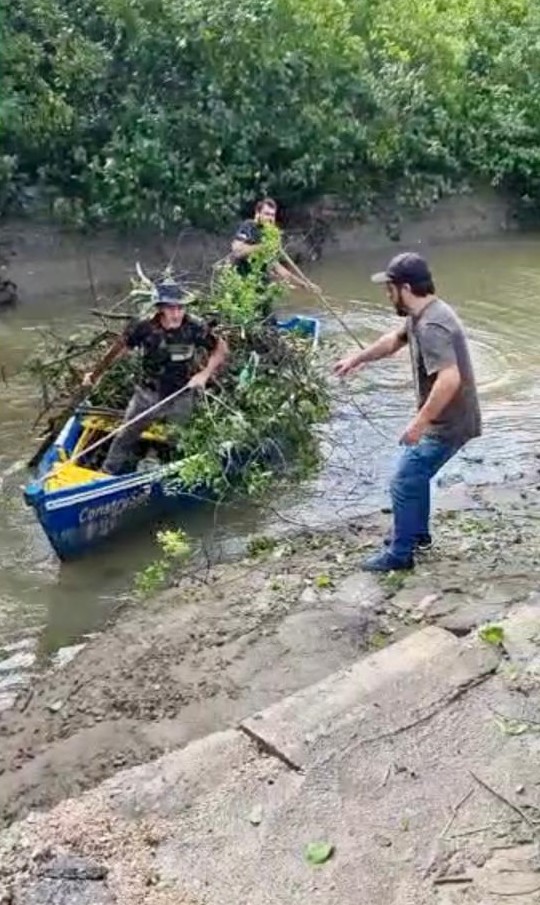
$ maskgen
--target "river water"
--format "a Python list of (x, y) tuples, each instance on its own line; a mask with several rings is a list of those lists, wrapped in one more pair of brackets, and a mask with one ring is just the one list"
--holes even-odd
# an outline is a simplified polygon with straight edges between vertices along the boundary
[[(19, 465), (34, 448), (29, 431), (39, 402), (21, 367), (39, 337), (39, 325), (53, 325), (60, 331), (71, 331), (90, 318), (87, 286), (78, 293), (47, 298), (46, 287), (34, 304), (30, 298), (14, 312), (0, 314), (0, 360), (7, 382), (0, 384), (0, 474), (4, 476), (0, 517), (0, 707), (8, 705), (22, 685), (30, 683), (33, 674), (47, 665), (61, 665), (85, 639), (102, 627), (119, 603), (130, 595), (134, 574), (155, 557), (154, 525), (117, 540), (84, 561), (60, 566), (20, 494), (25, 476)], [(456, 307), (468, 327), (483, 406), (485, 432), (445, 469), (443, 483), (500, 481), (528, 470), (539, 447), (540, 427), (540, 237), (528, 236), (436, 246), (428, 253), (436, 276), (439, 293)], [(394, 459), (397, 439), (412, 410), (412, 387), (406, 351), (390, 362), (378, 364), (348, 383), (333, 382), (334, 409), (331, 421), (323, 430), (324, 465), (316, 478), (276, 498), (271, 509), (248, 505), (222, 511), (216, 523), (213, 511), (200, 511), (181, 524), (194, 538), (206, 540), (213, 555), (227, 554), (240, 547), (248, 534), (284, 530), (297, 523), (317, 526), (377, 509), (386, 501), (384, 491)], [(396, 322), (382, 291), (369, 283), (369, 273), (385, 265), (387, 252), (366, 255), (332, 255), (312, 269), (312, 276), (333, 299), (332, 308), (365, 343)], [(353, 345), (334, 314), (300, 293), (292, 293), (288, 308), (320, 315), (323, 322), (323, 355), (330, 358)]]

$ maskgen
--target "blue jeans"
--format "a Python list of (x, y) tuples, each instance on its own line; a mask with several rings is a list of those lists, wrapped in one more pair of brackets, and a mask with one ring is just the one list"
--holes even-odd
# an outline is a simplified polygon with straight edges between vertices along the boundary
[(458, 450), (459, 446), (437, 438), (428, 436), (422, 438), (418, 444), (404, 447), (390, 487), (392, 500), (394, 521), (393, 539), (390, 552), (398, 558), (403, 559), (410, 558), (414, 551), (416, 539), (429, 533), (430, 505), (430, 480)]

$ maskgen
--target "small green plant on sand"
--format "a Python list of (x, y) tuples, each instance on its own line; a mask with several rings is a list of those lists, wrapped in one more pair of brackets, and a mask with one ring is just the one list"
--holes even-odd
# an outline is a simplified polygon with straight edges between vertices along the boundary
[(502, 626), (494, 623), (489, 623), (479, 628), (479, 636), (481, 640), (488, 644), (499, 647), (503, 646), (504, 636), (504, 630)]
[(183, 530), (165, 530), (157, 532), (156, 538), (163, 555), (158, 559), (153, 561), (135, 576), (135, 589), (138, 596), (142, 598), (147, 597), (158, 590), (164, 585), (174, 566), (184, 561), (190, 556), (191, 550), (189, 539)]
[(380, 583), (389, 594), (395, 594), (402, 589), (405, 583), (405, 579), (402, 573), (398, 571), (394, 571), (381, 575), (379, 578)]
[(369, 637), (368, 645), (370, 649), (375, 650), (380, 650), (387, 646), (389, 642), (389, 637), (381, 632), (376, 632)]
[(320, 574), (315, 577), (314, 582), (317, 588), (322, 589), (329, 589), (332, 585), (332, 580), (330, 576), (326, 574)]
[(334, 855), (334, 845), (330, 843), (317, 841), (308, 843), (304, 851), (304, 857), (307, 863), (313, 866), (319, 866), (324, 864)]
[(191, 550), (189, 540), (185, 532), (180, 529), (175, 530), (168, 530), (158, 531), (156, 537), (159, 544), (165, 556), (168, 560), (175, 561), (186, 559), (190, 554)]
[(534, 733), (538, 734), (540, 731), (540, 726), (538, 723), (505, 716), (496, 714), (495, 723), (503, 735), (510, 736), (518, 736), (530, 733)]
[(277, 539), (266, 535), (259, 535), (249, 538), (247, 545), (247, 553), (252, 558), (256, 558), (264, 555), (274, 550), (277, 545)]

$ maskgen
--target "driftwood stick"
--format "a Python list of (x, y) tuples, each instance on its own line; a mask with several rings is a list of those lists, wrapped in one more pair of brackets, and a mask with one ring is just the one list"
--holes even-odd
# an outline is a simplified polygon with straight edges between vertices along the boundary
[(465, 875), (456, 875), (454, 876), (449, 876), (441, 877), (434, 879), (433, 883), (437, 886), (459, 884), (459, 885), (470, 884), (473, 882), (473, 878), (469, 876)]
[(538, 828), (534, 823), (522, 809), (479, 777), (472, 771), (468, 770), (472, 777), (477, 783), (494, 797), (502, 803), (513, 810), (531, 829), (535, 830)]
[(439, 838), (444, 838), (452, 826), (455, 820), (460, 809), (468, 800), (474, 792), (474, 788), (471, 787), (467, 792), (452, 809), (452, 813), (441, 833)]
[(100, 308), (92, 308), (90, 311), (91, 314), (105, 320), (105, 319), (124, 320), (128, 320), (134, 316), (129, 313), (116, 312), (111, 310), (111, 311), (104, 310)]
[(92, 268), (90, 258), (86, 255), (86, 266), (89, 284), (91, 294), (94, 304), (98, 304), (99, 300), (94, 280)]

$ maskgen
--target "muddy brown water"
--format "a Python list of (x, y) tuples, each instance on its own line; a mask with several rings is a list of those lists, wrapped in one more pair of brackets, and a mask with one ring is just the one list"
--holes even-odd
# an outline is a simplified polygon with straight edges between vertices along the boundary
[[(91, 634), (99, 630), (117, 605), (131, 593), (135, 573), (156, 557), (155, 524), (115, 540), (83, 561), (60, 566), (21, 495), (25, 477), (19, 466), (33, 449), (29, 432), (39, 401), (22, 368), (37, 339), (42, 324), (68, 332), (89, 319), (89, 287), (81, 285), (79, 292), (48, 294), (46, 284), (35, 299), (30, 291), (17, 311), (0, 313), (0, 357), (7, 383), (0, 385), (0, 474), (4, 478), (0, 515), (0, 707), (9, 705), (17, 691), (46, 665), (60, 666)], [(441, 296), (455, 305), (468, 326), (484, 410), (485, 432), (446, 468), (442, 482), (498, 482), (526, 471), (540, 447), (540, 255), (540, 237), (531, 236), (437, 246), (429, 251)], [(333, 384), (334, 408), (332, 419), (322, 430), (324, 464), (317, 478), (280, 495), (269, 510), (248, 504), (221, 511), (217, 520), (210, 508), (178, 520), (195, 539), (206, 541), (213, 555), (225, 555), (241, 548), (248, 534), (287, 530), (296, 523), (316, 526), (375, 510), (385, 502), (384, 491), (396, 452), (396, 442), (412, 408), (412, 391), (407, 353), (390, 362), (378, 364), (348, 384)], [(369, 283), (369, 273), (385, 263), (387, 252), (364, 255), (328, 255), (311, 273), (333, 299), (334, 308), (365, 342), (396, 322), (381, 291)], [(317, 314), (323, 321), (323, 354), (352, 345), (333, 315), (301, 293), (292, 293), (287, 308)], [(57, 261), (55, 282), (61, 281), (62, 267), (73, 267), (73, 261)]]

